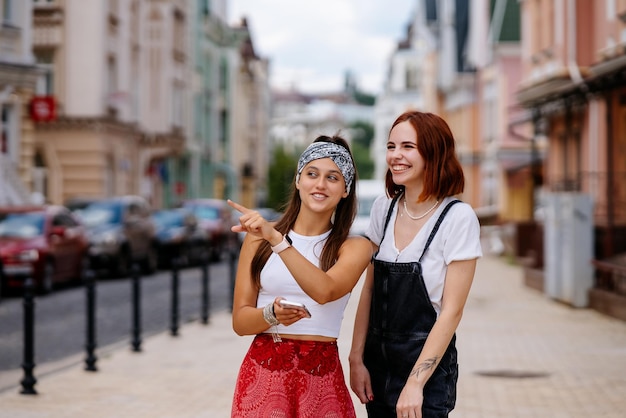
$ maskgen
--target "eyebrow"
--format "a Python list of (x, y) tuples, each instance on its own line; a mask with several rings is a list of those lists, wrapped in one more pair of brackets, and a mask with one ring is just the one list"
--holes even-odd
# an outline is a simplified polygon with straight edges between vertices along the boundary
[[(323, 170), (313, 165), (310, 165), (306, 168), (309, 169), (313, 169), (319, 172), (322, 172)], [(337, 169), (332, 169), (327, 171), (329, 173), (337, 173), (342, 175), (343, 178), (343, 175), (341, 171)]]
[[(417, 141), (414, 141), (406, 140), (404, 141), (400, 141), (400, 145), (407, 144), (417, 145)], [(393, 141), (387, 141), (387, 144), (397, 144)]]

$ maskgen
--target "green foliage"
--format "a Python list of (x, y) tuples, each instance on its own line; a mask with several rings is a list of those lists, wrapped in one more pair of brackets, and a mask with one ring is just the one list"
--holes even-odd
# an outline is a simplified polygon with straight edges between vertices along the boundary
[(351, 147), (358, 174), (358, 178), (363, 179), (372, 179), (374, 172), (374, 162), (371, 157), (370, 150), (374, 137), (374, 129), (373, 125), (365, 121), (357, 121), (350, 124), (349, 128), (350, 128), (352, 139), (352, 143)]
[(297, 161), (298, 157), (287, 153), (282, 146), (278, 146), (273, 150), (272, 162), (269, 168), (268, 191), (268, 197), (267, 206), (281, 211), (284, 204), (288, 201), (291, 184), (294, 180), (295, 174), (297, 167)]
[(356, 102), (362, 105), (370, 106), (374, 105), (376, 100), (376, 96), (365, 93), (362, 92), (357, 90), (354, 94), (353, 96)]
[(370, 147), (374, 137), (374, 129), (373, 125), (367, 122), (363, 121), (357, 121), (352, 123), (351, 123), (349, 127), (351, 131), (353, 144), (358, 144), (366, 148)]
[(353, 143), (352, 147), (352, 151), (359, 179), (369, 179), (373, 178), (374, 172), (374, 162), (370, 156), (370, 151), (369, 147), (365, 147), (357, 143)]

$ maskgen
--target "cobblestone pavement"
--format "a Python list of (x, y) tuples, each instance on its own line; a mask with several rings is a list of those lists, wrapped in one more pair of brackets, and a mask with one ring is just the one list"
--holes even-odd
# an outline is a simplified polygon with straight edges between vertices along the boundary
[[(514, 418), (518, 417), (557, 418), (591, 417), (622, 418), (626, 409), (626, 324), (586, 309), (573, 309), (523, 285), (521, 269), (501, 258), (485, 257), (479, 261), (476, 277), (458, 333), (460, 371), (457, 406), (451, 418)], [(85, 372), (80, 358), (68, 359), (66, 368), (43, 374), (49, 365), (38, 366), (35, 370), (37, 395), (20, 395), (19, 371), (3, 372), (15, 377), (15, 386), (0, 393), (0, 417), (136, 417), (228, 417), (236, 373), (252, 337), (237, 337), (232, 330), (228, 312), (213, 315), (208, 326), (195, 322), (182, 326), (176, 338), (164, 332), (144, 339), (142, 352), (135, 353), (125, 344), (98, 351), (98, 372)], [(339, 344), (346, 373), (352, 325), (360, 286), (349, 302)], [(364, 408), (357, 402), (358, 418), (365, 418)]]

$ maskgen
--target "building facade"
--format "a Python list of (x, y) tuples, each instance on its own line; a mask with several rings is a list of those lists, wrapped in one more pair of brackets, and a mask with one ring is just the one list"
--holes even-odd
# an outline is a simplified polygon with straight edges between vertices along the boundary
[[(476, 77), (478, 156), (480, 161), (477, 211), (485, 222), (491, 219), (503, 222), (524, 222), (534, 218), (534, 190), (531, 161), (535, 156), (539, 161), (543, 155), (540, 145), (534, 143), (530, 124), (531, 114), (519, 106), (515, 95), (521, 79), (521, 23), (519, 2), (515, 0), (478, 0), (471, 2), (470, 14), (470, 25), (465, 58), (475, 70)], [(536, 155), (532, 152), (536, 146)]]
[(270, 105), (268, 61), (257, 55), (245, 16), (238, 24), (231, 25), (227, 21), (227, 0), (197, 0), (193, 2), (194, 11), (191, 16), (191, 59), (190, 68), (191, 92), (187, 146), (184, 154), (170, 161), (172, 180), (176, 185), (177, 194), (171, 201), (179, 201), (186, 198), (204, 198), (233, 199), (251, 207), (257, 206), (264, 198), (268, 163), (267, 150)]
[[(35, 95), (39, 75), (31, 48), (33, 32), (32, 27), (32, 3), (16, 0), (0, 0), (0, 205), (20, 205), (35, 202), (30, 192), (34, 183), (39, 180), (34, 169), (35, 138), (31, 116), (31, 103)], [(47, 104), (42, 102), (41, 113), (43, 117), (49, 117)]]
[(53, 98), (56, 118), (35, 123), (35, 164), (46, 177), (41, 192), (49, 202), (60, 204), (73, 197), (104, 197), (127, 194), (141, 194), (157, 207), (161, 206), (167, 185), (165, 171), (159, 165), (164, 158), (183, 149), (185, 136), (183, 119), (187, 85), (187, 39), (186, 34), (187, 0), (174, 0), (155, 3), (143, 0), (100, 0), (89, 2), (73, 0), (35, 1), (33, 19), (34, 24), (33, 51), (39, 66), (44, 72), (37, 93)]
[(626, 287), (623, 282), (626, 272), (626, 190), (626, 126), (624, 122), (626, 89), (626, 2), (619, 0), (607, 0), (592, 2), (581, 0), (522, 0), (522, 81), (517, 93), (519, 102), (534, 114), (535, 136), (546, 136), (548, 150), (544, 168), (544, 187), (546, 194), (585, 195), (594, 203), (591, 215), (593, 240), (592, 257), (596, 268), (589, 292), (589, 305), (603, 312), (626, 319)]
[(410, 109), (439, 113), (439, 104), (437, 88), (437, 56), (438, 41), (434, 27), (436, 23), (436, 14), (429, 2), (415, 2), (416, 7), (406, 28), (404, 38), (399, 41), (389, 60), (387, 76), (384, 82), (383, 91), (377, 98), (375, 108), (375, 135), (372, 156), (375, 162), (375, 170), (374, 179), (384, 179), (387, 168), (385, 157), (387, 138), (393, 122), (403, 112)]
[(404, 38), (398, 44), (389, 61), (389, 69), (383, 92), (376, 101), (376, 138), (373, 154), (376, 159), (376, 178), (383, 178), (386, 167), (384, 152), (386, 139), (393, 120), (405, 110), (415, 109), (438, 114), (447, 121), (456, 139), (457, 153), (463, 167), (466, 182), (463, 199), (472, 205), (483, 222), (526, 219), (531, 217), (529, 184), (522, 170), (528, 165), (530, 140), (521, 140), (525, 127), (509, 131), (509, 119), (515, 111), (515, 93), (520, 77), (520, 58), (519, 7), (516, 0), (478, 0), (470, 2), (450, 0), (417, 0)]
[(234, 91), (233, 126), (232, 139), (230, 143), (230, 151), (232, 166), (240, 179), (239, 200), (245, 207), (261, 207), (266, 206), (268, 191), (268, 174), (270, 157), (269, 128), (271, 109), (271, 92), (269, 82), (269, 60), (258, 55), (248, 25), (248, 21), (244, 16), (239, 25), (235, 27), (238, 33), (238, 64), (234, 72)]
[(194, 2), (195, 12), (192, 16), (192, 106), (190, 114), (191, 122), (188, 152), (179, 162), (175, 181), (189, 186), (186, 191), (181, 191), (178, 197), (199, 197), (236, 198), (239, 187), (237, 175), (230, 163), (229, 142), (232, 138), (233, 108), (233, 84), (238, 60), (237, 49), (238, 35), (226, 22), (226, 0), (217, 1), (201, 0)]

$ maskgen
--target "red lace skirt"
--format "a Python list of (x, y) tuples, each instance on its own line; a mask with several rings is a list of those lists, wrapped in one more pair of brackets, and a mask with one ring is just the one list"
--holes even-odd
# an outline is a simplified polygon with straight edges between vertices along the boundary
[(303, 341), (283, 338), (281, 342), (275, 343), (270, 334), (260, 334), (255, 337), (241, 366), (236, 384), (232, 409), (232, 418), (356, 418), (352, 401), (346, 385), (336, 342)]

